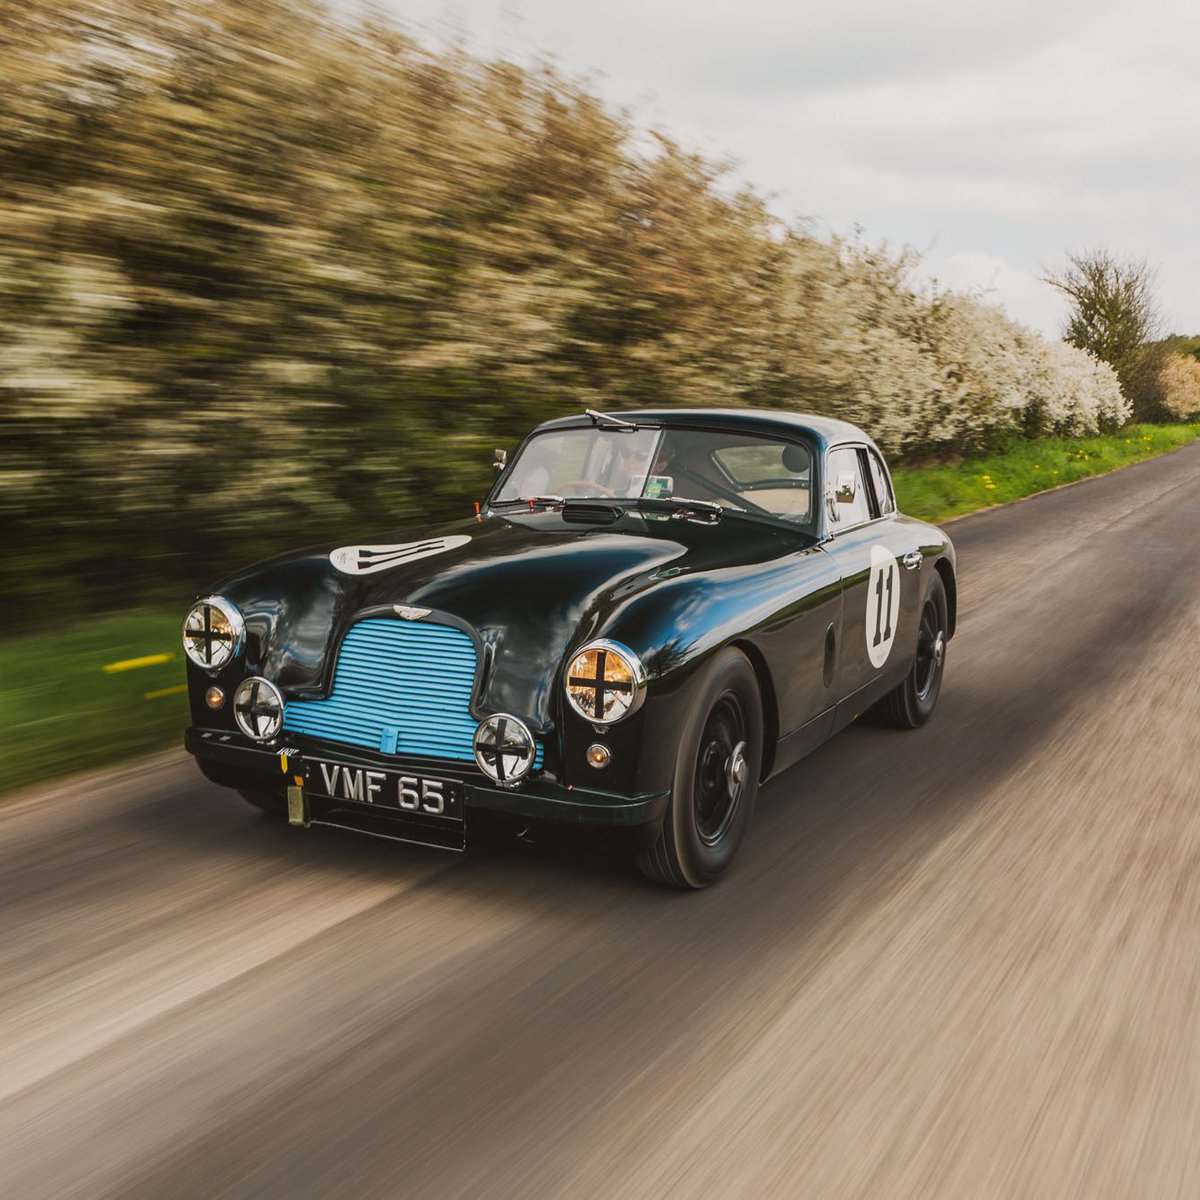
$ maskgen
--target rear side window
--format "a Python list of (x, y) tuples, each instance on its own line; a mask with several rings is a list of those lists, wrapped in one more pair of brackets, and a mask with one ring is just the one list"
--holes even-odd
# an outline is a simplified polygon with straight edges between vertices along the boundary
[(889, 483), (886, 471), (878, 454), (873, 450), (867, 450), (867, 457), (880, 515), (886, 515), (895, 511), (895, 502)]

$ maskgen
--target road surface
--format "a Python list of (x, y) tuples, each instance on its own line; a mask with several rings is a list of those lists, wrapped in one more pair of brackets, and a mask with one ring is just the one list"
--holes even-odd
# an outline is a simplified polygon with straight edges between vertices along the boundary
[(736, 872), (717, 888), (686, 896), (657, 889), (615, 864), (518, 845), (489, 846), (460, 858), (336, 832), (281, 827), (203, 780), (181, 753), (28, 795), (0, 809), (0, 1197), (845, 1197), (1200, 1197), (1200, 443), (1163, 458), (954, 524), (963, 587), (960, 621), (936, 718), (915, 735), (856, 726), (766, 788)]

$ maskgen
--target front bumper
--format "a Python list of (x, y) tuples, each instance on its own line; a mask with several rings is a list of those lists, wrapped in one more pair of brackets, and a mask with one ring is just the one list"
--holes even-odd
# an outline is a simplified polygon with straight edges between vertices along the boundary
[[(366, 768), (408, 769), (463, 782), (466, 811), (489, 811), (526, 819), (563, 824), (619, 828), (658, 827), (665, 813), (670, 792), (631, 796), (575, 787), (547, 778), (530, 778), (514, 789), (502, 789), (483, 782), (480, 773), (454, 761), (426, 759), (400, 761), (355, 747), (341, 746), (290, 735), (270, 748), (254, 745), (237, 735), (194, 727), (185, 731), (184, 748), (195, 757), (202, 772), (215, 783), (237, 789), (284, 794), (306, 752), (316, 757), (328, 757), (330, 752)], [(284, 775), (279, 756), (284, 746), (289, 747), (289, 771)]]

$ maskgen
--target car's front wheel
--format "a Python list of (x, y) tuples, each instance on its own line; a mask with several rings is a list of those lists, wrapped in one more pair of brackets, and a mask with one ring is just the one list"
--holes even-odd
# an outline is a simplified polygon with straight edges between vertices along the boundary
[(914, 729), (924, 724), (933, 712), (941, 688), (944, 669), (948, 622), (947, 618), (948, 608), (944, 585), (940, 576), (935, 573), (925, 595), (920, 614), (913, 664), (903, 681), (882, 700), (880, 709), (887, 722), (897, 728)]
[(755, 673), (744, 655), (731, 647), (718, 654), (705, 670), (683, 730), (675, 768), (671, 800), (656, 842), (638, 859), (642, 871), (653, 880), (681, 888), (702, 888), (716, 881), (732, 863), (750, 822), (757, 793), (762, 757), (762, 703)]

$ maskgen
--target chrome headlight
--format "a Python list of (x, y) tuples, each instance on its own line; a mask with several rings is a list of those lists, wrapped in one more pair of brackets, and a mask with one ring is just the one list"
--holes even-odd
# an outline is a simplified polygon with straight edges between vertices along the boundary
[(188, 613), (183, 624), (183, 644), (187, 657), (196, 665), (209, 669), (221, 668), (234, 658), (241, 648), (244, 637), (244, 621), (238, 609), (230, 602), (221, 597), (211, 596), (196, 603)]
[(250, 677), (242, 681), (234, 694), (233, 711), (238, 726), (249, 737), (257, 741), (268, 741), (274, 738), (281, 730), (283, 715), (283, 697), (274, 684), (262, 677)]
[(510, 714), (499, 713), (491, 715), (480, 722), (474, 734), (473, 745), (474, 757), (481, 770), (501, 786), (512, 786), (524, 778), (533, 767), (537, 748), (532, 734), (523, 721)]
[(599, 725), (613, 724), (634, 713), (643, 702), (646, 686), (646, 672), (639, 658), (627, 647), (620, 643), (607, 640), (597, 640), (583, 647), (569, 663), (565, 678), (566, 696), (572, 708), (587, 721)]

